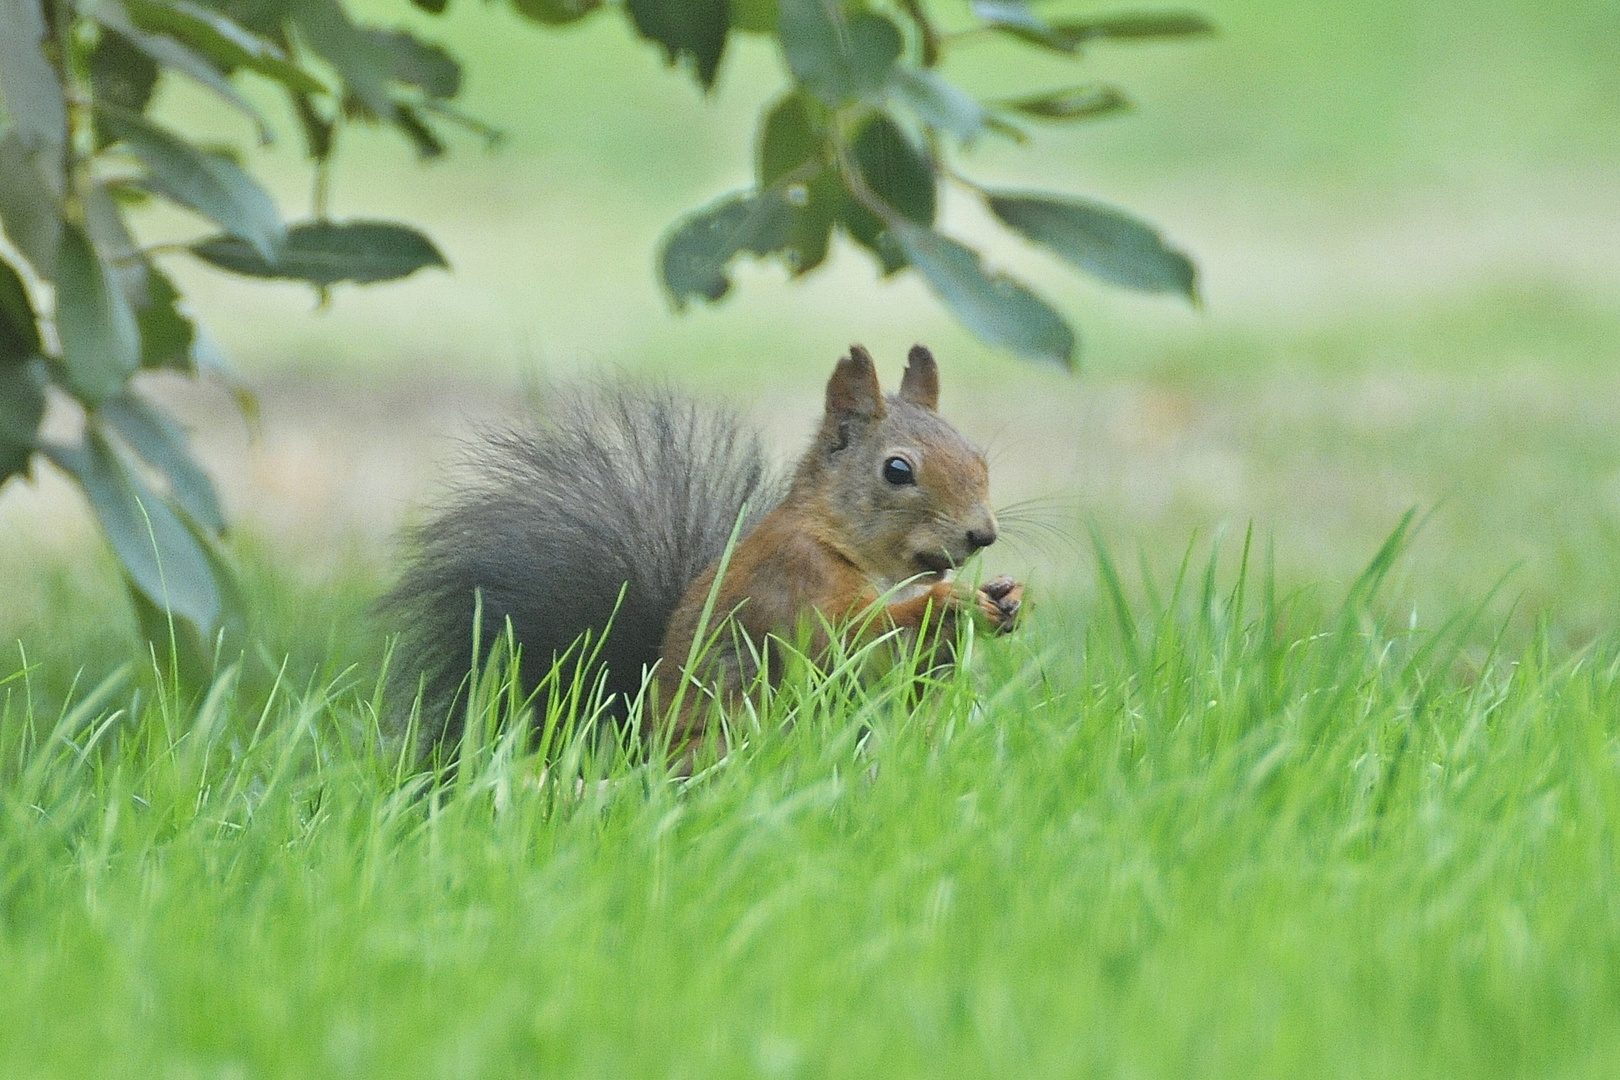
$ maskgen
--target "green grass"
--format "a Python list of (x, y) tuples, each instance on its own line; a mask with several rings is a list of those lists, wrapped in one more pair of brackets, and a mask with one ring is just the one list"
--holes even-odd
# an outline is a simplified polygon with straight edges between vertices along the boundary
[[(1260, 558), (1210, 557), (1131, 605), (1106, 558), (1094, 607), (1051, 601), (1020, 636), (975, 644), (975, 662), (908, 709), (898, 680), (792, 679), (737, 752), (688, 783), (578, 736), (549, 770), (507, 738), (470, 745), (461, 770), (436, 786), (376, 748), (378, 658), (300, 662), (267, 679), (272, 654), (248, 655), (194, 701), (138, 669), (86, 681), (60, 709), (29, 688), (48, 671), (11, 674), (0, 697), (0, 1074), (23, 1077), (610, 1076), (1099, 1076), (1364, 1077), (1611, 1076), (1620, 1064), (1620, 910), (1616, 910), (1620, 643), (1610, 637), (1563, 656), (1541, 642), (1510, 656), (1491, 654), (1489, 625), (1409, 626), (1381, 592), (1398, 541), (1340, 598), (1278, 593)], [(368, 641), (359, 620), (311, 589), (303, 603)], [(297, 589), (264, 583), (290, 623)]]

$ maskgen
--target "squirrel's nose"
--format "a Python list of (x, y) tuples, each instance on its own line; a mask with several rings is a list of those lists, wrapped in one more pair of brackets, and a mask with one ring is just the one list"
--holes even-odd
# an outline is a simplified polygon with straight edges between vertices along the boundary
[(966, 537), (971, 553), (989, 546), (997, 540), (997, 534), (993, 526), (985, 529), (971, 529), (967, 531)]

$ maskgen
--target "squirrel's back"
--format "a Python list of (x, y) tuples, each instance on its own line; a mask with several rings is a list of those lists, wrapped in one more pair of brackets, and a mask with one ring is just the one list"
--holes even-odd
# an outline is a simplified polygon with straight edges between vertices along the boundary
[(696, 402), (660, 386), (600, 383), (555, 393), (532, 424), (488, 434), (476, 444), (452, 494), (431, 518), (413, 530), (406, 568), (382, 607), (401, 632), (391, 668), (395, 720), (424, 686), (420, 730), (424, 746), (455, 737), (460, 730), (471, 657), (476, 596), (482, 596), (481, 646), (485, 654), (510, 620), (522, 652), (525, 679), (530, 687), (588, 630), (597, 638), (611, 615), (612, 625), (600, 655), (609, 694), (635, 697), (645, 668), (657, 661), (666, 627), (688, 585), (720, 556), (746, 502), (750, 528), (781, 498), (757, 434), (730, 411)]

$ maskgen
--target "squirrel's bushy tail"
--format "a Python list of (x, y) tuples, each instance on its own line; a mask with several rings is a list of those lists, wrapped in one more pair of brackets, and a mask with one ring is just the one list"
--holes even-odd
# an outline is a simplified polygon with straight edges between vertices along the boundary
[(472, 646), (475, 594), (482, 592), (481, 647), (486, 653), (510, 620), (522, 652), (525, 679), (530, 687), (588, 630), (595, 641), (611, 616), (612, 625), (600, 654), (609, 693), (631, 699), (640, 689), (644, 668), (657, 661), (667, 624), (688, 586), (722, 551), (746, 502), (746, 533), (781, 497), (757, 435), (731, 411), (693, 401), (665, 388), (625, 384), (595, 384), (554, 393), (532, 424), (487, 434), (475, 445), (452, 493), (434, 515), (412, 531), (404, 573), (381, 607), (400, 635), (391, 667), (391, 706), (397, 721), (423, 686), (421, 733), (424, 748), (460, 734)]

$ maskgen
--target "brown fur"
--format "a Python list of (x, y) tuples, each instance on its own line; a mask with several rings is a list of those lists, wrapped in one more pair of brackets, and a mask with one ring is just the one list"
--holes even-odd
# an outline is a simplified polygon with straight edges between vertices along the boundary
[[(996, 537), (996, 520), (988, 502), (988, 470), (982, 453), (937, 414), (938, 372), (933, 356), (922, 346), (913, 347), (899, 394), (884, 398), (870, 354), (857, 344), (838, 364), (826, 387), (826, 415), (781, 504), (735, 547), (713, 610), (711, 633), (729, 616), (754, 650), (722, 631), (682, 693), (685, 669), (719, 563), (712, 565), (691, 584), (667, 627), (658, 672), (658, 701), (666, 708), (681, 700), (672, 735), (676, 747), (701, 739), (712, 696), (729, 706), (757, 674), (754, 653), (765, 649), (770, 636), (789, 639), (808, 628), (815, 648), (826, 648), (822, 622), (863, 627), (867, 636), (900, 629), (906, 639), (948, 652), (961, 613), (978, 613), (996, 630), (1010, 629), (1018, 614), (1023, 586), (1000, 578), (972, 594), (947, 580), (949, 571)], [(926, 587), (919, 595), (888, 604), (876, 618), (865, 618), (884, 592), (920, 575)], [(898, 486), (884, 479), (884, 462), (897, 456), (911, 464), (916, 483)]]

